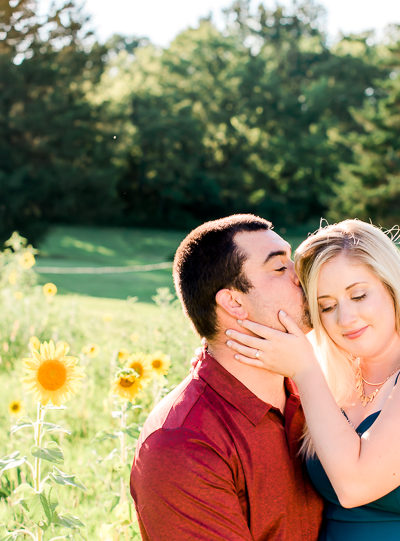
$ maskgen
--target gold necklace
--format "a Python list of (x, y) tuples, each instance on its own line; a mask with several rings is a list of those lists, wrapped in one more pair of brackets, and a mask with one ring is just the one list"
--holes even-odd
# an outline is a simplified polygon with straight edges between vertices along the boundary
[[(372, 383), (365, 380), (362, 374), (361, 368), (359, 363), (360, 359), (356, 359), (358, 360), (358, 364), (355, 376), (356, 380), (356, 389), (358, 392), (362, 406), (365, 407), (368, 403), (372, 402), (381, 389), (384, 383), (386, 383), (395, 373), (399, 371), (398, 366), (384, 381), (376, 383)], [(364, 382), (369, 385), (374, 386), (378, 386), (370, 395), (366, 395), (364, 391)]]

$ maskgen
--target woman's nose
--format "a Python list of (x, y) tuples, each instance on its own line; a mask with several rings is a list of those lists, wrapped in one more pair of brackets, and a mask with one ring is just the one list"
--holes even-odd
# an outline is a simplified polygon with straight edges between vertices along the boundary
[(356, 314), (354, 309), (346, 303), (338, 304), (337, 313), (337, 320), (339, 325), (345, 328), (349, 328), (353, 324), (356, 319)]

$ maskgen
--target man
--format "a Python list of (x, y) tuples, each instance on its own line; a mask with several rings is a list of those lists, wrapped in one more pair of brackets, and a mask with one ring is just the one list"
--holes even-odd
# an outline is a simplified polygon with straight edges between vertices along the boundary
[(138, 443), (131, 475), (131, 493), (134, 498), (143, 540), (157, 541), (211, 540), (248, 541), (274, 540), (285, 541), (312, 541), (317, 539), (322, 507), (321, 501), (309, 485), (297, 454), (304, 420), (297, 395), (290, 381), (261, 369), (242, 364), (234, 359), (234, 353), (226, 344), (225, 329), (234, 328), (243, 331), (236, 321), (247, 318), (282, 329), (277, 314), (282, 308), (305, 328), (302, 290), (295, 274), (289, 244), (272, 230), (270, 222), (252, 215), (235, 215), (201, 225), (190, 233), (179, 246), (174, 260), (174, 279), (177, 292), (185, 311), (199, 335), (206, 337), (208, 345), (191, 374), (154, 409), (145, 424)]

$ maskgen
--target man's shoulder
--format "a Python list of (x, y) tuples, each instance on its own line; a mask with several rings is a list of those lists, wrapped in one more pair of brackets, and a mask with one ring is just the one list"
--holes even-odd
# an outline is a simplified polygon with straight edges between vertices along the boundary
[(152, 411), (144, 424), (138, 444), (140, 445), (153, 433), (160, 430), (165, 433), (169, 433), (166, 437), (173, 437), (173, 432), (186, 428), (188, 431), (193, 430), (201, 432), (201, 423), (197, 423), (204, 409), (213, 410), (209, 402), (211, 393), (206, 382), (200, 378), (196, 378), (190, 375), (160, 401)]

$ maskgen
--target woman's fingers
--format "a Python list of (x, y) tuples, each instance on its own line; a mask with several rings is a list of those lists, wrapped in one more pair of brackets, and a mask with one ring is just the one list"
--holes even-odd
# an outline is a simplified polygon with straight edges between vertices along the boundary
[(237, 342), (233, 340), (229, 340), (226, 342), (227, 346), (246, 357), (251, 358), (251, 359), (258, 358), (261, 353), (261, 352), (258, 348), (254, 347), (250, 347)]
[(282, 331), (277, 330), (267, 326), (260, 324), (254, 322), (249, 320), (238, 320), (238, 323), (245, 328), (246, 328), (255, 334), (265, 339), (271, 339), (277, 337), (282, 334)]
[(265, 339), (250, 335), (231, 329), (226, 330), (226, 335), (244, 345), (257, 349), (261, 348)]
[(279, 319), (282, 324), (286, 329), (289, 333), (298, 336), (305, 335), (302, 331), (291, 317), (285, 311), (281, 310), (280, 310), (278, 314)]
[(261, 361), (256, 359), (252, 359), (237, 353), (234, 356), (235, 359), (243, 363), (248, 365), (263, 368), (265, 364)]

